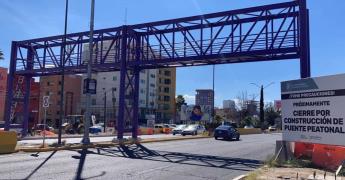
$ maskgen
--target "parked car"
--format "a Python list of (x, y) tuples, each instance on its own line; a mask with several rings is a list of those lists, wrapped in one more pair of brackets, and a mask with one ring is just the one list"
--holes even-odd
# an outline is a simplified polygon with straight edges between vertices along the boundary
[(173, 135), (178, 134), (182, 134), (182, 131), (188, 126), (183, 124), (181, 125), (177, 125), (172, 131), (172, 133)]
[(193, 124), (194, 125), (189, 125), (184, 129), (183, 129), (181, 134), (184, 136), (187, 135), (196, 135), (204, 133), (206, 129), (205, 128), (203, 125)]
[(218, 138), (222, 138), (227, 140), (231, 140), (235, 138), (237, 140), (241, 139), (240, 138), (240, 135), (238, 131), (234, 128), (232, 126), (222, 125), (218, 127), (215, 130), (214, 134), (214, 138), (217, 140)]
[(269, 126), (268, 131), (276, 131), (277, 130), (276, 126)]

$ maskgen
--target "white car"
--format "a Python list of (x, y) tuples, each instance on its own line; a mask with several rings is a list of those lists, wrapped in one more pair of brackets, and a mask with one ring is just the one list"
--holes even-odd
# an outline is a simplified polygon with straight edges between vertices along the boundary
[(183, 124), (181, 125), (177, 125), (172, 131), (172, 133), (173, 135), (178, 134), (182, 134), (182, 131), (188, 126)]
[(187, 135), (196, 135), (204, 133), (206, 130), (204, 126), (203, 125), (193, 124), (194, 125), (189, 125), (184, 129), (183, 130), (181, 134), (184, 136)]

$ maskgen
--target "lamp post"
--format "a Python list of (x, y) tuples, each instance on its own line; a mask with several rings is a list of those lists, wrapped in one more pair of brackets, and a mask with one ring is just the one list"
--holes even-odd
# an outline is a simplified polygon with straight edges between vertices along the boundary
[[(90, 26), (90, 30), (89, 49), (89, 57), (87, 65), (87, 87), (94, 86), (92, 85), (91, 84), (91, 68), (93, 52), (93, 39), (94, 19), (94, 12), (95, 0), (91, 0), (91, 7)], [(84, 129), (85, 127), (83, 138), (81, 142), (86, 145), (89, 144), (90, 144), (89, 131), (90, 124), (91, 118), (90, 106), (91, 102), (91, 94), (88, 90), (86, 93), (86, 108), (84, 124)]]
[(106, 97), (107, 99), (106, 94), (105, 88), (103, 88), (104, 92), (104, 134), (106, 131), (106, 121), (107, 123), (106, 118), (106, 111), (107, 113), (106, 108)]
[(61, 145), (62, 143), (61, 139), (62, 133), (62, 122), (65, 117), (63, 116), (65, 115), (64, 108), (64, 90), (65, 64), (65, 59), (66, 41), (67, 28), (68, 12), (68, 0), (66, 0), (65, 5), (65, 18), (64, 31), (63, 44), (61, 60), (61, 66), (62, 70), (61, 77), (61, 87), (60, 93), (61, 91), (60, 98), (60, 116), (58, 124), (58, 145)]
[(264, 89), (268, 87), (273, 84), (275, 83), (273, 82), (269, 83), (268, 85), (264, 86), (262, 85), (260, 86), (255, 83), (249, 83), (253, 85), (254, 85), (259, 88), (260, 88), (260, 116), (261, 128), (263, 131), (264, 127), (263, 125), (264, 121)]

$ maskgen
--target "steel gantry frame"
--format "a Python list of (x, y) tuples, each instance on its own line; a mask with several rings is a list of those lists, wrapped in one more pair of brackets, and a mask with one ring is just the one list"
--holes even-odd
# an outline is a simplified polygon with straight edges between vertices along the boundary
[[(94, 31), (92, 72), (99, 72), (120, 71), (120, 82), (119, 107), (117, 125), (118, 139), (122, 139), (125, 130), (131, 128), (133, 138), (137, 138), (138, 126), (138, 108), (139, 74), (141, 70), (149, 69), (209, 65), (295, 59), (300, 59), (300, 72), (301, 78), (310, 77), (309, 34), (309, 14), (306, 4), (306, 0), (298, 0), (288, 2), (195, 16), (169, 20), (104, 29)], [(11, 107), (18, 98), (13, 97), (14, 76), (24, 76), (26, 85), (24, 96), (24, 127), (23, 134), (27, 133), (28, 109), (28, 98), (30, 94), (29, 79), (38, 76), (61, 75), (63, 65), (65, 74), (77, 74), (86, 73), (87, 64), (85, 59), (87, 52), (86, 43), (90, 40), (89, 32), (66, 34), (66, 40), (64, 35), (12, 42), (12, 47), (6, 106), (6, 120), (5, 129), (9, 130), (12, 122)]]

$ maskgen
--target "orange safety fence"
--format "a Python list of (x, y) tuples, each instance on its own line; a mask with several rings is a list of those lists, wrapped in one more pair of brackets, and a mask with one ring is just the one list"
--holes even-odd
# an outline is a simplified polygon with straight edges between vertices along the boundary
[(341, 146), (326, 145), (316, 144), (315, 143), (313, 150), (312, 158), (312, 162), (316, 165), (330, 170), (336, 170), (342, 163), (345, 159), (345, 147)]
[(163, 133), (168, 134), (172, 131), (172, 128), (163, 128)]
[(314, 148), (314, 144), (308, 143), (299, 142), (295, 142), (295, 146), (294, 153), (295, 157), (298, 158), (304, 157), (305, 158), (312, 158), (313, 148)]

